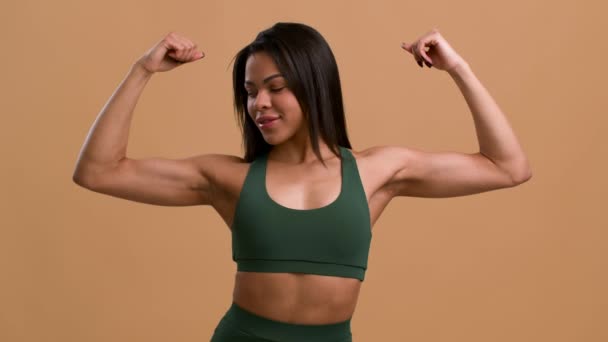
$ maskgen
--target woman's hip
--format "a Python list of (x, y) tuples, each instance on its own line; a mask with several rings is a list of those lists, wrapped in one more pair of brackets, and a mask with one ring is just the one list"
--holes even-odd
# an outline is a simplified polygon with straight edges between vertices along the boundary
[(329, 324), (312, 325), (304, 324), (295, 324), (278, 321), (257, 315), (244, 309), (232, 302), (230, 307), (220, 321), (213, 334), (211, 342), (255, 342), (259, 341), (294, 342), (352, 342), (351, 325), (350, 327), (351, 319), (341, 322)]

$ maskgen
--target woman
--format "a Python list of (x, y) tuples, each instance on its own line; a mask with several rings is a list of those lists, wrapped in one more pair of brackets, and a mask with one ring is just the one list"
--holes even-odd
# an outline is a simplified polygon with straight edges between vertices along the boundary
[(504, 115), (465, 62), (452, 48), (437, 30), (432, 30), (411, 44), (403, 43), (402, 48), (411, 54), (420, 67), (424, 65), (448, 72), (462, 92), (473, 114), (480, 149), (480, 153), (429, 152), (398, 146), (377, 146), (354, 152), (347, 136), (338, 69), (330, 47), (317, 31), (306, 25), (294, 23), (278, 23), (263, 31), (237, 54), (233, 72), (235, 110), (241, 127), (245, 149), (245, 158), (220, 154), (205, 154), (178, 160), (160, 158), (132, 159), (125, 155), (132, 112), (138, 98), (152, 75), (205, 57), (191, 40), (171, 32), (137, 61), (97, 118), (83, 146), (74, 174), (75, 183), (91, 190), (139, 202), (168, 206), (211, 205), (225, 221), (232, 234), (233, 259), (238, 263), (232, 304), (215, 329), (212, 341), (352, 341), (350, 324), (366, 269), (373, 226), (391, 199), (398, 196), (439, 197), (463, 196), (518, 185), (532, 177), (528, 162)]

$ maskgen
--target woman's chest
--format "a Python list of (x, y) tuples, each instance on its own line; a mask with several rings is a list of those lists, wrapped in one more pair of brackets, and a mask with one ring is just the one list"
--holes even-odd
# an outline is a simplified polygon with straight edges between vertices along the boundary
[[(260, 201), (266, 200), (286, 209), (304, 211), (322, 208), (331, 205), (339, 198), (341, 193), (346, 192), (343, 187), (352, 186), (352, 178), (350, 182), (344, 182), (344, 174), (338, 159), (327, 164), (327, 169), (320, 165), (307, 168), (272, 165), (265, 171), (265, 177), (259, 177), (257, 187)], [(387, 192), (383, 190), (382, 185), (387, 176), (382, 173), (382, 169), (374, 166), (362, 155), (353, 154), (356, 158), (357, 177), (360, 181), (360, 193), (365, 199), (369, 211), (372, 227), (390, 200)], [(213, 206), (229, 228), (232, 227), (238, 203), (246, 183), (248, 172), (251, 164), (241, 164), (236, 170), (225, 176), (215, 188)], [(351, 189), (347, 192), (352, 195), (353, 191)]]

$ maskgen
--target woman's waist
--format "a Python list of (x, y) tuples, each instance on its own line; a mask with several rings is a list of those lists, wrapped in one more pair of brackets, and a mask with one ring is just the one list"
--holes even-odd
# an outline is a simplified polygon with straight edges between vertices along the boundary
[(311, 274), (297, 273), (270, 273), (238, 271), (235, 278), (235, 286), (232, 300), (238, 305), (254, 313), (264, 317), (286, 322), (306, 324), (320, 324), (340, 322), (347, 320), (353, 315), (357, 301), (361, 283), (358, 279)]

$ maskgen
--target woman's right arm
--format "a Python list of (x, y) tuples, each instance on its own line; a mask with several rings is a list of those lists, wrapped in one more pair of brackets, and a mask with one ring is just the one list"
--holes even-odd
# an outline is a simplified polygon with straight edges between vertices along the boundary
[(73, 181), (77, 184), (94, 191), (130, 200), (157, 205), (176, 206), (211, 204), (213, 175), (219, 173), (218, 168), (222, 168), (235, 160), (232, 156), (209, 154), (174, 160), (162, 158), (132, 159), (126, 156), (129, 132), (133, 111), (146, 84), (155, 72), (170, 70), (182, 64), (201, 59), (205, 54), (196, 51), (196, 46), (186, 38), (170, 33), (133, 65), (127, 75), (112, 95), (94, 122), (81, 149), (73, 175)]

